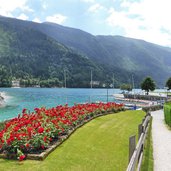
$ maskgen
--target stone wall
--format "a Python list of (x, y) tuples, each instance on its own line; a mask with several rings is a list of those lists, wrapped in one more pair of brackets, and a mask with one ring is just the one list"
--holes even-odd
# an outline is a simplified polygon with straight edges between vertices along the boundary
[(158, 96), (148, 95), (144, 95), (134, 94), (136, 95), (130, 94), (124, 94), (124, 98), (135, 99), (147, 100), (154, 101), (164, 100), (165, 102), (167, 99), (167, 97)]

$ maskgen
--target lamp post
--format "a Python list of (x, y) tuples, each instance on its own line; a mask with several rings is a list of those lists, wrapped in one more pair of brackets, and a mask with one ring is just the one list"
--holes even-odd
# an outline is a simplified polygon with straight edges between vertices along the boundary
[(166, 91), (166, 100), (168, 100), (168, 92), (169, 88), (168, 87), (164, 87), (164, 88)]
[(135, 100), (135, 92), (134, 88), (135, 88), (134, 82), (134, 78), (132, 73), (132, 89), (133, 87), (132, 91), (133, 89), (134, 98)]
[(66, 75), (66, 70), (64, 68), (64, 87), (65, 89), (67, 85), (65, 84), (67, 84)]
[(91, 90), (93, 87), (93, 80), (92, 69), (91, 71), (91, 80), (90, 84), (91, 86)]
[(106, 91), (107, 89), (106, 94), (106, 100), (108, 103), (108, 86), (105, 82), (102, 86), (105, 88), (106, 87), (107, 88)]
[(107, 87), (107, 104), (108, 102), (108, 85)]

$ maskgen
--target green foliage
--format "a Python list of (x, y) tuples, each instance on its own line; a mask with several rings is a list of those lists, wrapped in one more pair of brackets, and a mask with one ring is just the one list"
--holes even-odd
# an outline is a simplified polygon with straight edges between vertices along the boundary
[(10, 87), (12, 82), (11, 77), (11, 76), (8, 69), (6, 69), (8, 68), (2, 65), (0, 65), (0, 87)]
[(168, 89), (169, 91), (171, 88), (171, 77), (167, 79), (169, 80), (166, 81), (166, 86)]
[(20, 79), (20, 85), (23, 87), (62, 87), (62, 82), (60, 82), (58, 78), (44, 79), (34, 78), (31, 78), (27, 79)]
[(164, 108), (163, 107), (160, 103), (159, 105), (155, 105), (143, 107), (142, 110), (146, 112), (159, 110)]
[(147, 96), (150, 90), (153, 91), (154, 91), (156, 86), (154, 81), (153, 81), (151, 77), (146, 77), (141, 84), (141, 89), (146, 91), (147, 94)]
[(118, 36), (94, 36), (86, 32), (77, 29), (65, 27), (63, 26), (51, 23), (44, 23), (39, 26), (38, 25), (37, 29), (42, 32), (65, 45), (77, 51), (82, 54), (84, 54), (90, 59), (103, 68), (106, 74), (109, 73), (115, 73), (115, 78), (119, 84), (125, 82), (125, 81), (129, 82), (132, 74), (134, 74), (135, 80), (135, 87), (140, 87), (141, 78), (145, 77), (150, 74), (151, 77), (153, 77), (158, 85), (163, 87), (165, 81), (171, 74), (171, 52), (170, 48), (167, 48), (150, 43), (140, 40), (134, 39)]
[(166, 124), (170, 126), (171, 128), (171, 103), (169, 102), (167, 103), (165, 103), (164, 106), (164, 116)]
[(61, 87), (62, 85), (62, 81), (61, 83), (57, 77), (56, 79), (52, 79), (42, 80), (40, 82), (40, 87)]
[(54, 40), (41, 32), (31, 28), (26, 26), (27, 22), (20, 21), (16, 20), (3, 18), (0, 17), (0, 33), (0, 40), (1, 44), (0, 53), (0, 63), (2, 67), (0, 65), (0, 86), (10, 86), (12, 78), (19, 79), (22, 87), (23, 86), (27, 87), (40, 85), (42, 87), (60, 87), (64, 86), (64, 70), (66, 71), (67, 81), (67, 87), (90, 87), (90, 71), (93, 70), (94, 76), (98, 81), (103, 81), (105, 77), (105, 73), (102, 68), (101, 68), (89, 59), (86, 57), (75, 52)]
[(0, 131), (4, 129), (4, 125), (5, 123), (4, 122), (0, 122)]
[(120, 87), (121, 90), (132, 91), (132, 85), (130, 84), (122, 84)]

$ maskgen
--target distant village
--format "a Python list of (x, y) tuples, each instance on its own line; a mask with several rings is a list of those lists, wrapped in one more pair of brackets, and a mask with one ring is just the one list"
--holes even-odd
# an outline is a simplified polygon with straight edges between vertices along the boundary
[[(20, 80), (18, 79), (14, 79), (16, 80), (12, 80), (12, 86), (13, 88), (17, 88), (24, 87), (23, 85), (20, 85)], [(100, 85), (100, 81), (90, 81), (90, 85), (93, 87), (99, 87)], [(36, 84), (31, 87), (34, 87), (39, 88), (40, 86), (41, 85)], [(102, 87), (106, 88), (104, 87), (106, 87), (108, 86), (104, 83), (103, 82)], [(113, 84), (110, 84), (109, 87), (112, 88), (113, 86)]]

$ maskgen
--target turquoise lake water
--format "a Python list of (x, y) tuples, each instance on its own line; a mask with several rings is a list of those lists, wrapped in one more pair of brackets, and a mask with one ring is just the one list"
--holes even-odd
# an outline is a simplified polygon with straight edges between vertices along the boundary
[[(37, 107), (41, 107), (43, 106), (47, 108), (54, 107), (58, 105), (63, 105), (67, 103), (67, 104), (71, 106), (75, 103), (79, 103), (94, 102), (101, 101), (106, 102), (108, 101), (117, 102), (112, 95), (117, 94), (121, 92), (121, 90), (117, 89), (83, 89), (77, 88), (79, 89), (63, 88), (0, 88), (0, 92), (4, 92), (7, 97), (8, 98), (5, 98), (6, 107), (2, 108), (0, 108), (0, 121), (1, 121), (15, 117), (21, 112), (23, 108), (27, 108), (28, 110), (32, 111)], [(140, 89), (136, 89), (135, 92), (137, 92), (141, 91)], [(156, 90), (159, 91), (161, 90)]]
[[(48, 108), (50, 107), (54, 107), (58, 105), (63, 105), (67, 103), (69, 106), (74, 105), (74, 103), (79, 103), (92, 102), (101, 101), (105, 102), (110, 101), (115, 101), (114, 96), (113, 98), (111, 94), (120, 93), (119, 89), (74, 89), (66, 88), (0, 88), (0, 92), (4, 92), (7, 97), (5, 100), (5, 102), (7, 106), (3, 108), (0, 108), (0, 121), (12, 118), (16, 116), (21, 112), (23, 108), (27, 108), (28, 110), (33, 111), (35, 107), (40, 107), (44, 106)], [(108, 98), (107, 95), (107, 90), (108, 92)]]

